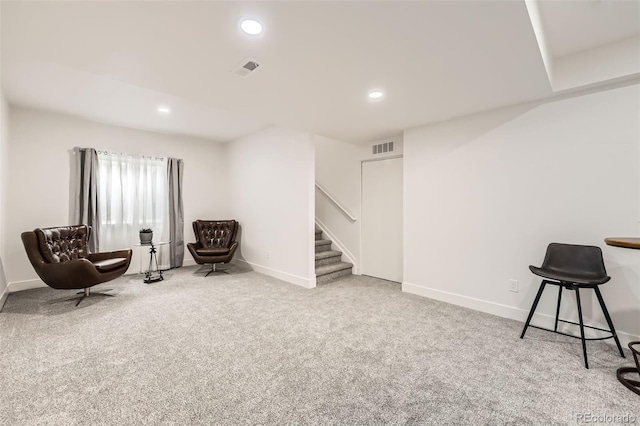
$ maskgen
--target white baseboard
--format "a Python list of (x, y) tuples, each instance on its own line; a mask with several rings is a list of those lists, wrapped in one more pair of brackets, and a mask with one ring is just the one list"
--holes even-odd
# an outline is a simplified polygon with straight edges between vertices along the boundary
[[(514, 307), (445, 291), (414, 284), (402, 282), (402, 291), (408, 293), (452, 304), (494, 315), (505, 318), (516, 320), (524, 323), (530, 311)], [(555, 320), (554, 316), (545, 314), (535, 313), (531, 323), (542, 327), (553, 328)], [(640, 336), (618, 330), (616, 330), (619, 339), (623, 347), (626, 347), (629, 342), (640, 340)], [(578, 329), (577, 326), (569, 325), (564, 325), (566, 332), (571, 332), (576, 333)], [(593, 337), (590, 330), (586, 329), (585, 335)], [(611, 344), (615, 344), (613, 339), (604, 341)], [(596, 325), (606, 329), (607, 326), (597, 325)]]
[(198, 264), (192, 259), (185, 259), (184, 258), (182, 267), (189, 266), (195, 266)]
[(360, 269), (358, 260), (344, 244), (327, 228), (328, 227), (315, 216), (315, 221), (317, 225), (327, 236), (336, 246), (343, 254), (353, 266), (353, 275), (360, 275)]
[(0, 295), (0, 312), (1, 312), (7, 299), (9, 292), (9, 290), (7, 286)]
[(293, 284), (306, 288), (311, 289), (316, 287), (315, 276), (311, 279), (306, 278), (291, 274), (264, 266), (235, 257), (235, 261), (244, 263), (248, 265), (254, 270), (264, 274), (284, 281)]
[[(316, 288), (315, 277), (312, 279), (308, 279), (260, 265), (237, 258), (233, 260), (242, 262), (250, 266), (253, 270), (305, 288)], [(10, 282), (2, 297), (6, 299), (8, 293), (43, 287), (48, 287), (41, 279), (32, 279), (28, 280)], [(196, 261), (185, 259), (183, 262), (183, 267), (192, 266), (197, 266)], [(127, 271), (126, 275), (139, 275), (139, 271)], [(3, 304), (3, 299), (0, 300)], [(2, 305), (0, 304), (0, 310)]]
[(25, 280), (10, 282), (7, 289), (10, 293), (20, 291), (37, 288), (48, 287), (41, 279), (28, 279), (30, 280)]
[[(26, 280), (16, 281), (8, 283), (8, 285), (4, 295), (3, 296), (5, 300), (9, 293), (26, 290), (37, 288), (48, 287), (41, 279), (30, 279)], [(135, 268), (130, 267), (124, 275), (126, 276), (135, 275), (141, 275), (141, 272)], [(183, 266), (192, 266), (197, 265), (194, 260), (185, 259), (183, 262)], [(0, 298), (0, 310), (4, 300)]]

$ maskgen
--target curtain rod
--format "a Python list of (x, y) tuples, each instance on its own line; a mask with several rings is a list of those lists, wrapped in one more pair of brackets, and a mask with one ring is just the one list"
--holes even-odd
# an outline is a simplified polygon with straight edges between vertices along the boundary
[(97, 154), (102, 154), (109, 155), (109, 154), (113, 155), (128, 156), (146, 158), (160, 160), (164, 160), (167, 158), (165, 157), (159, 157), (151, 156), (137, 155), (118, 152), (106, 151), (96, 150)]

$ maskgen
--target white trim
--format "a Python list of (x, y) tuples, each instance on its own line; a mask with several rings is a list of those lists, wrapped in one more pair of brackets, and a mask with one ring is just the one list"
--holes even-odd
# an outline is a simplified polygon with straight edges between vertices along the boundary
[(30, 289), (46, 287), (48, 286), (40, 279), (30, 279), (28, 280), (24, 280), (12, 282), (9, 283), (7, 289), (11, 293)]
[(534, 32), (540, 54), (548, 79), (548, 81), (553, 90), (554, 77), (553, 70), (554, 61), (549, 50), (549, 45), (547, 42), (546, 35), (543, 26), (539, 6), (537, 0), (525, 0), (525, 4), (529, 17), (530, 22)]
[[(250, 266), (253, 270), (305, 288), (315, 288), (316, 286), (315, 276), (311, 279), (309, 279), (284, 272), (246, 261), (236, 257), (234, 261), (242, 262)], [(32, 279), (13, 282), (10, 283), (5, 291), (5, 295), (9, 293), (36, 288), (48, 287), (41, 279)], [(185, 259), (182, 266), (196, 266), (195, 261)], [(127, 274), (128, 275), (142, 275), (138, 273)]]
[[(6, 291), (5, 289), (5, 294), (20, 291), (37, 288), (48, 287), (41, 279), (30, 279), (28, 280), (22, 280), (13, 282), (9, 282)], [(126, 276), (135, 275), (141, 275), (144, 274), (140, 272), (131, 267), (122, 275)], [(185, 259), (183, 262), (183, 266), (193, 266), (197, 265), (194, 260), (190, 259)], [(0, 296), (0, 311), (3, 303), (2, 297), (6, 296)]]
[(315, 221), (317, 225), (337, 247), (343, 254), (347, 258), (349, 262), (353, 264), (353, 274), (360, 275), (359, 264), (356, 258), (352, 253), (333, 233), (328, 230), (327, 226), (320, 221), (318, 217), (315, 217)]
[(9, 292), (8, 287), (6, 287), (0, 296), (0, 312), (1, 312), (8, 297)]
[(361, 163), (368, 162), (374, 162), (388, 160), (392, 159), (403, 158), (403, 154), (397, 154), (393, 155), (385, 156), (378, 158), (374, 158), (361, 160)]
[[(431, 288), (411, 283), (402, 282), (402, 291), (408, 293), (444, 302), (498, 316), (518, 321), (524, 323), (527, 317), (529, 311), (522, 309), (497, 303)], [(535, 313), (531, 322), (542, 327), (553, 328), (555, 317), (550, 315), (545, 314)], [(622, 346), (626, 347), (629, 342), (640, 340), (639, 336), (617, 330), (616, 331)], [(613, 339), (604, 341), (610, 344), (615, 344)], [(570, 332), (573, 325), (565, 328), (566, 332)], [(589, 335), (592, 330), (586, 329), (584, 334)]]
[[(366, 160), (361, 160), (360, 165), (360, 214), (363, 215), (363, 188), (364, 184), (363, 173), (363, 169), (364, 163), (400, 159), (402, 160), (402, 188), (399, 190), (404, 191), (404, 184), (405, 178), (404, 157), (403, 153), (386, 157)], [(360, 261), (362, 262), (365, 257), (363, 242), (363, 231), (362, 229), (363, 223), (362, 219), (359, 223), (359, 245)], [(401, 236), (402, 242), (401, 246), (404, 251), (405, 216), (405, 212), (404, 208), (405, 200), (405, 194), (403, 192), (402, 197), (402, 203), (401, 207), (402, 213), (402, 232)], [(404, 253), (401, 260), (403, 264), (400, 273), (400, 279), (403, 279), (404, 271)], [(365, 271), (360, 271), (358, 267), (358, 274), (362, 275)]]
[(349, 212), (333, 197), (321, 186), (316, 182), (315, 187), (333, 203), (345, 216), (353, 222), (354, 222), (358, 219)]
[(306, 288), (310, 289), (316, 287), (316, 282), (315, 275), (311, 279), (302, 277), (267, 267), (251, 262), (236, 257), (236, 261), (245, 263), (250, 266), (253, 270), (264, 274), (284, 281), (293, 284)]
[(196, 266), (198, 264), (192, 259), (185, 259), (187, 258), (183, 259), (183, 263), (182, 267), (192, 266)]

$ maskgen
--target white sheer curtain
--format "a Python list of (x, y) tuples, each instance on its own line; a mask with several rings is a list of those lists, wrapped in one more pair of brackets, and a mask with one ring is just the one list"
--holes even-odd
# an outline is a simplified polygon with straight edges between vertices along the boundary
[(141, 228), (150, 228), (154, 231), (153, 241), (168, 241), (169, 235), (167, 165), (166, 158), (144, 157), (98, 151), (99, 180), (100, 242), (100, 250), (105, 251), (128, 248), (139, 242), (139, 232)]

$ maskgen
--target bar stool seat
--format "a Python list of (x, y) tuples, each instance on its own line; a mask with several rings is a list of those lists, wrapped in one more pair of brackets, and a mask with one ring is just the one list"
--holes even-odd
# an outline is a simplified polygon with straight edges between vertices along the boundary
[(578, 271), (572, 273), (558, 270), (550, 270), (530, 265), (529, 268), (533, 273), (539, 276), (566, 283), (571, 283), (585, 287), (591, 286), (595, 286), (606, 283), (611, 279), (608, 275), (603, 277), (596, 274)]
[[(536, 275), (543, 277), (541, 284), (520, 337), (523, 339), (528, 327), (532, 327), (575, 338), (581, 338), (585, 367), (589, 369), (586, 346), (586, 340), (604, 340), (613, 338), (623, 359), (624, 354), (610, 316), (603, 299), (599, 286), (611, 280), (606, 272), (601, 249), (595, 246), (589, 246), (555, 243), (551, 243), (547, 248), (545, 258), (541, 267), (530, 265), (529, 269)], [(554, 329), (548, 329), (530, 324), (542, 294), (547, 284), (559, 286)], [(609, 329), (585, 325), (583, 319), (580, 292), (581, 288), (593, 289), (596, 295), (608, 325)], [(559, 319), (559, 315), (563, 289), (575, 291), (579, 323)], [(573, 324), (580, 326), (580, 337), (558, 331), (558, 322)], [(608, 336), (596, 338), (586, 338), (584, 330), (586, 328), (607, 332)]]

